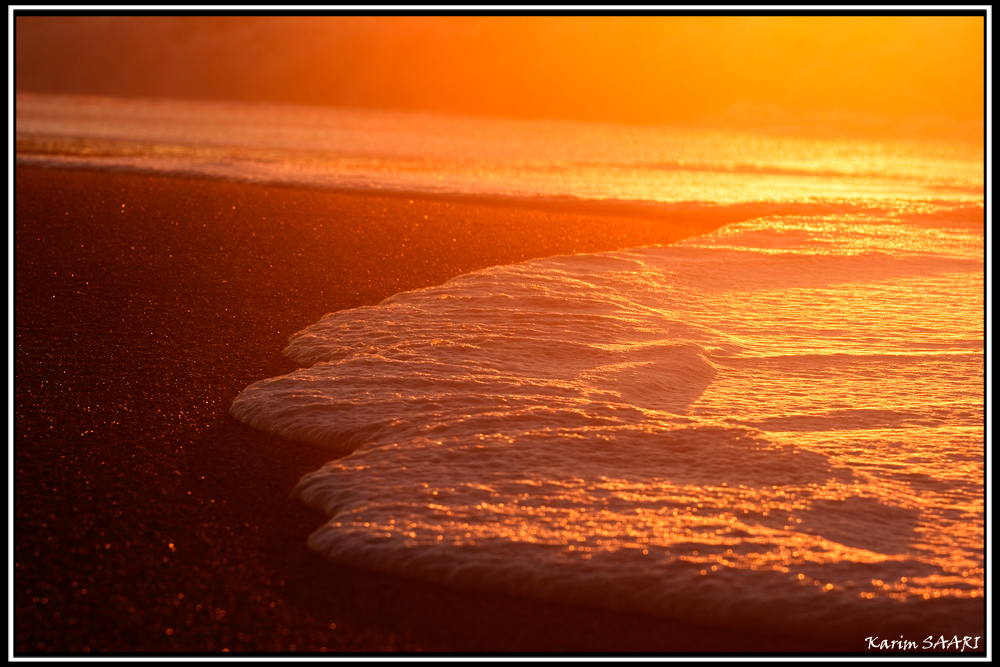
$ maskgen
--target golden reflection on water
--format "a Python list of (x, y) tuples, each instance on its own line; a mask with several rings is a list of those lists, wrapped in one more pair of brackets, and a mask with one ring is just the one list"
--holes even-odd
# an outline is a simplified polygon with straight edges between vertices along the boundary
[(241, 106), (174, 100), (124, 100), (19, 94), (17, 100), (17, 154), (69, 156), (150, 166), (157, 159), (228, 177), (358, 186), (374, 183), (405, 189), (522, 196), (569, 196), (577, 198), (659, 202), (712, 202), (720, 204), (822, 200), (827, 202), (982, 201), (984, 145), (974, 142), (879, 141), (756, 134), (650, 125), (639, 126), (559, 121), (534, 121), (455, 115), (312, 107)]

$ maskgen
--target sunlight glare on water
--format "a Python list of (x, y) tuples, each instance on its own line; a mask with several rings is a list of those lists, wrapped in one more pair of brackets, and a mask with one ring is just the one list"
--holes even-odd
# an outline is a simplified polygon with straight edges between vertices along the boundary
[(431, 113), (330, 108), (275, 104), (235, 105), (231, 103), (59, 96), (20, 93), (16, 99), (19, 161), (68, 164), (86, 157), (88, 163), (137, 169), (170, 170), (256, 181), (278, 181), (325, 187), (374, 188), (520, 197), (568, 196), (591, 200), (736, 203), (757, 202), (799, 202), (817, 199), (874, 203), (892, 199), (982, 201), (982, 145), (904, 141), (883, 142), (757, 135), (735, 132), (563, 121), (534, 121)]

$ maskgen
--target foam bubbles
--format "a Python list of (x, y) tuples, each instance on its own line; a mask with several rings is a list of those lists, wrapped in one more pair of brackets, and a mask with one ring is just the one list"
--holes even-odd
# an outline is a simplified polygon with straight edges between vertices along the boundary
[(858, 227), (847, 221), (789, 218), (734, 226), (675, 246), (546, 259), (464, 275), (440, 286), (394, 296), (377, 306), (333, 313), (293, 337), (285, 353), (305, 367), (249, 387), (233, 402), (233, 415), (259, 428), (346, 454), (303, 478), (295, 493), (330, 517), (309, 541), (311, 547), (337, 562), (453, 585), (776, 632), (847, 633), (889, 622), (899, 629), (926, 622), (963, 634), (979, 622), (983, 589), (982, 446), (982, 237), (972, 230), (950, 229), (948, 250), (934, 254), (927, 236), (944, 234), (941, 228)]

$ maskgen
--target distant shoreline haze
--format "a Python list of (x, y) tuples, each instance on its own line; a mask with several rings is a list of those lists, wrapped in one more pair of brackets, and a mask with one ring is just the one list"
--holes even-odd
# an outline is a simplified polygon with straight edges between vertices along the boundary
[(984, 115), (984, 17), (105, 17), (16, 16), (16, 90), (108, 96), (283, 102), (320, 105), (429, 110), (521, 118), (558, 118), (592, 121), (723, 126), (776, 132), (957, 139), (981, 139)]

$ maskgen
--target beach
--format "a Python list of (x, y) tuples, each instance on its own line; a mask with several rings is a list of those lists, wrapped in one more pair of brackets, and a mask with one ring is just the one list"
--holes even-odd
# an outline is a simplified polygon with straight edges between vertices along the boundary
[(381, 17), (31, 16), (13, 10), (11, 243), (10, 658), (149, 657), (402, 655), (805, 656), (988, 651), (989, 359), (988, 137), (988, 11), (936, 16)]
[(438, 284), (460, 273), (535, 257), (665, 243), (711, 228), (678, 227), (656, 221), (394, 196), (372, 196), (175, 177), (18, 167), (16, 174), (15, 283), (15, 652), (195, 652), (246, 651), (615, 652), (860, 650), (859, 646), (825, 646), (792, 637), (765, 637), (648, 617), (471, 592), (393, 578), (329, 563), (306, 549), (306, 538), (324, 518), (289, 495), (298, 479), (332, 457), (322, 449), (269, 436), (238, 423), (228, 412), (231, 401), (249, 383), (295, 369), (281, 354), (288, 337), (330, 311), (377, 303), (397, 292)]

